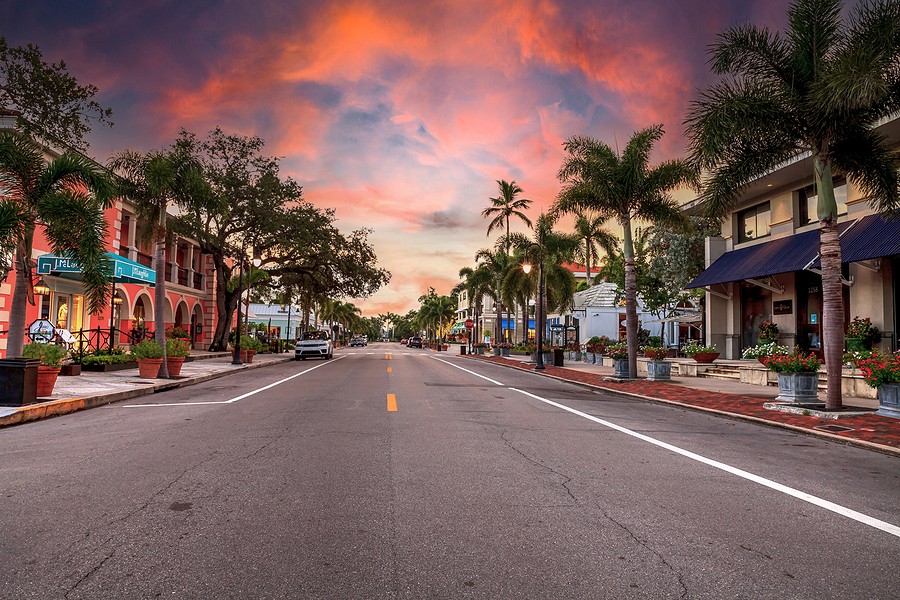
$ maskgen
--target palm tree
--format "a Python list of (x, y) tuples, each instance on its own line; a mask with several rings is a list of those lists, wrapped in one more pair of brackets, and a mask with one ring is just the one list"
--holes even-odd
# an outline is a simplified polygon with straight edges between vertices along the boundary
[(503, 248), (508, 245), (504, 236), (497, 241), (496, 249), (480, 249), (475, 256), (477, 262), (491, 273), (492, 279), (490, 286), (490, 292), (494, 300), (496, 317), (492, 338), (494, 344), (503, 340), (503, 311), (504, 297), (502, 293), (502, 283), (511, 263), (510, 257)]
[(827, 410), (841, 409), (841, 368), (844, 339), (841, 257), (832, 171), (840, 172), (856, 183), (878, 212), (900, 209), (897, 164), (883, 136), (872, 130), (876, 123), (895, 112), (900, 104), (900, 83), (897, 66), (900, 56), (900, 4), (893, 0), (882, 0), (857, 4), (846, 26), (841, 21), (841, 0), (795, 0), (788, 9), (789, 24), (784, 36), (752, 25), (729, 28), (711, 49), (710, 67), (714, 73), (727, 76), (725, 80), (710, 87), (691, 106), (687, 119), (692, 160), (708, 173), (703, 195), (709, 215), (722, 217), (734, 207), (749, 182), (802, 152), (811, 152), (818, 200), (823, 299), (823, 338), (827, 379)]
[(616, 219), (623, 229), (623, 249), (625, 264), (626, 332), (628, 348), (629, 376), (634, 379), (637, 375), (638, 327), (632, 225), (635, 219), (673, 226), (686, 226), (688, 222), (670, 193), (675, 187), (695, 182), (696, 172), (689, 162), (679, 160), (666, 161), (652, 168), (648, 164), (653, 144), (663, 136), (663, 126), (658, 124), (634, 133), (621, 156), (606, 144), (588, 137), (575, 136), (568, 139), (563, 146), (568, 154), (557, 176), (564, 185), (552, 209), (556, 213), (574, 213), (585, 210), (591, 210), (604, 217)]
[[(521, 219), (529, 228), (533, 225), (530, 220), (522, 211), (527, 210), (532, 201), (527, 199), (515, 197), (524, 191), (514, 181), (497, 180), (500, 192), (499, 196), (490, 198), (492, 205), (482, 211), (483, 218), (493, 218), (489, 223), (487, 231), (488, 236), (495, 229), (505, 226), (505, 234), (508, 239), (510, 232), (510, 217), (515, 216)], [(509, 244), (505, 250), (509, 253)]]
[[(540, 214), (535, 224), (533, 239), (521, 234), (511, 234), (508, 244), (516, 250), (505, 278), (505, 288), (511, 291), (518, 289), (538, 289), (540, 271), (536, 269), (526, 275), (521, 267), (525, 261), (533, 262), (541, 257), (535, 254), (534, 244), (542, 248), (544, 284), (543, 304), (536, 309), (536, 328), (540, 327), (542, 331), (546, 331), (546, 317), (549, 308), (555, 311), (564, 311), (570, 306), (574, 296), (576, 285), (573, 273), (562, 264), (573, 261), (580, 240), (577, 235), (560, 233), (553, 230), (556, 219), (553, 215)], [(523, 278), (531, 279), (531, 285), (522, 282)]]
[(591, 268), (599, 256), (599, 248), (602, 248), (607, 255), (615, 254), (618, 243), (617, 238), (601, 227), (607, 220), (604, 216), (587, 213), (578, 213), (575, 224), (575, 234), (580, 238), (580, 245), (575, 255), (576, 260), (583, 261), (586, 267), (586, 282), (589, 287), (592, 283)]
[[(122, 195), (134, 204), (138, 218), (146, 222), (155, 224), (152, 231), (155, 238), (154, 268), (157, 272), (154, 295), (154, 339), (165, 348), (165, 310), (166, 288), (165, 276), (166, 216), (170, 203), (184, 204), (186, 197), (203, 193), (204, 180), (199, 162), (183, 151), (151, 151), (144, 153), (131, 150), (125, 150), (110, 158), (109, 167), (120, 176), (120, 188)], [(169, 378), (165, 360), (163, 361), (157, 378)]]
[[(459, 274), (460, 278), (463, 278), (462, 287), (466, 290), (469, 303), (469, 306), (474, 308), (476, 316), (475, 322), (477, 328), (479, 321), (478, 317), (481, 315), (483, 308), (483, 299), (485, 294), (491, 294), (495, 279), (494, 273), (484, 264), (477, 264), (475, 268), (467, 267), (460, 269)], [(476, 340), (480, 339), (477, 329), (472, 333), (472, 339)]]
[(42, 226), (54, 253), (69, 255), (81, 264), (82, 279), (90, 313), (100, 312), (105, 306), (109, 293), (109, 277), (104, 242), (106, 238), (107, 225), (103, 217), (103, 210), (111, 205), (115, 190), (105, 170), (80, 154), (67, 153), (48, 162), (40, 148), (29, 138), (13, 130), (2, 130), (0, 134), (0, 187), (6, 188), (3, 210), (5, 214), (1, 245), (15, 250), (14, 261), (16, 276), (10, 309), (7, 357), (21, 357), (23, 347), (27, 303), (34, 304), (32, 273), (33, 242), (36, 228)]
[(425, 299), (420, 309), (418, 318), (421, 325), (426, 328), (430, 327), (434, 332), (437, 343), (441, 345), (444, 332), (447, 327), (452, 324), (455, 319), (457, 306), (457, 301), (454, 297), (442, 295), (430, 294)]

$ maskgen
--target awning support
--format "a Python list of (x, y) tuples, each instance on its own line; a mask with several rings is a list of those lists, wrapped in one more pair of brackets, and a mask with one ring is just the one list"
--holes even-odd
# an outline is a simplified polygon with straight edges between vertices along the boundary
[(758, 280), (754, 279), (746, 279), (747, 282), (780, 295), (783, 294), (785, 290), (784, 286), (779, 285), (775, 279), (770, 277), (769, 280), (773, 282), (777, 285), (772, 285), (768, 283)]
[(717, 292), (719, 291), (714, 290), (710, 287), (704, 287), (703, 289), (708, 293), (712, 295), (729, 301), (732, 299), (732, 295), (727, 293)]
[(871, 271), (876, 272), (881, 272), (881, 259), (876, 259), (871, 261), (861, 261), (854, 263), (859, 266)]
[[(842, 284), (850, 288), (855, 282), (854, 278), (847, 279), (842, 276), (841, 281)], [(817, 268), (808, 268), (804, 270), (817, 274), (821, 276), (822, 274), (822, 270)]]

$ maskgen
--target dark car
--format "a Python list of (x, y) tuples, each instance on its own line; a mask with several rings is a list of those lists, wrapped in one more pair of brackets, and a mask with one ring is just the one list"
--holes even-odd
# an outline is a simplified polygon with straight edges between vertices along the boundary
[(413, 337), (409, 338), (407, 346), (411, 348), (415, 347), (418, 348), (423, 348), (423, 342), (422, 338), (418, 336)]
[(351, 337), (350, 344), (351, 348), (355, 346), (363, 347), (367, 346), (367, 340), (361, 336)]

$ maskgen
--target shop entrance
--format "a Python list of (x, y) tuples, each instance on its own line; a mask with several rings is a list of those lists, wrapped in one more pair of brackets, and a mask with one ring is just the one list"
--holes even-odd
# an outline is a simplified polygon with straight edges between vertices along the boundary
[(770, 291), (747, 282), (741, 282), (741, 343), (742, 349), (749, 347), (756, 346), (759, 338), (760, 324), (771, 317), (772, 295)]

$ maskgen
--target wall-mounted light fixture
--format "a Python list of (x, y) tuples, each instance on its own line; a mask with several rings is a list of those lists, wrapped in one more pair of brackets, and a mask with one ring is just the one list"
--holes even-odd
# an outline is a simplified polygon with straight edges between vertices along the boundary
[(45, 295), (49, 294), (50, 290), (43, 279), (44, 278), (40, 278), (33, 288), (34, 293), (38, 295)]

